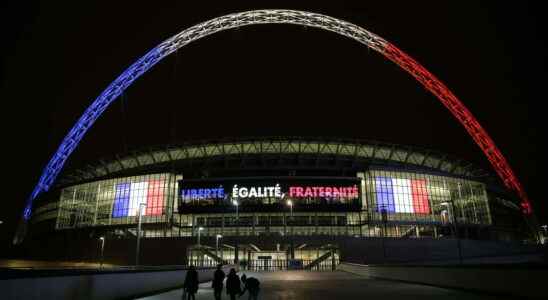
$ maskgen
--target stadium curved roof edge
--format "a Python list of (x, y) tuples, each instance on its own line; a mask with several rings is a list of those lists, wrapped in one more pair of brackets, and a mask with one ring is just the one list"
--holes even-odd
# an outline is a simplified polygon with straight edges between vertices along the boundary
[(65, 170), (57, 183), (57, 187), (111, 177), (136, 170), (179, 161), (240, 156), (271, 155), (285, 155), (332, 156), (347, 160), (368, 160), (372, 162), (390, 162), (405, 165), (411, 165), (421, 169), (428, 169), (463, 177), (476, 178), (491, 178), (492, 174), (472, 164), (454, 156), (435, 151), (414, 146), (408, 146), (368, 140), (342, 138), (279, 136), (274, 137), (255, 137), (227, 138), (193, 141), (175, 145), (153, 146), (108, 158), (100, 159), (95, 163), (80, 168)]

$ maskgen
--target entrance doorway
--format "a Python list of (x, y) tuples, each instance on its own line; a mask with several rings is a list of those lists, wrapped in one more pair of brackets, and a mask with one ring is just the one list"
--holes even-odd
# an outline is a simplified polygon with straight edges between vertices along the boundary
[[(338, 247), (332, 245), (314, 246), (303, 244), (293, 248), (294, 258), (291, 258), (291, 248), (284, 249), (279, 247), (274, 250), (262, 249), (253, 244), (240, 244), (238, 248), (238, 255), (240, 268), (244, 270), (257, 271), (275, 271), (293, 269), (293, 270), (300, 269), (318, 271), (334, 270), (339, 263), (339, 252)], [(187, 258), (188, 263), (196, 266), (214, 266), (222, 262), (230, 264), (236, 264), (235, 247), (223, 243), (223, 248), (217, 252), (214, 248), (203, 245), (190, 247), (187, 251)]]

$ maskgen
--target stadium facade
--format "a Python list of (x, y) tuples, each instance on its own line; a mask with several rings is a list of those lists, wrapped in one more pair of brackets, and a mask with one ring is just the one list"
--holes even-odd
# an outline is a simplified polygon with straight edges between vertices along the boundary
[(85, 168), (65, 172), (56, 187), (41, 197), (32, 213), (31, 232), (42, 235), (91, 230), (109, 238), (133, 238), (139, 233), (144, 240), (167, 239), (187, 240), (186, 259), (214, 263), (221, 260), (235, 260), (288, 267), (287, 261), (299, 261), (307, 265), (334, 262), (339, 259), (338, 247), (333, 237), (433, 240), (453, 238), (483, 240), (521, 240), (531, 238), (519, 207), (519, 199), (505, 189), (488, 173), (462, 160), (434, 151), (411, 147), (366, 141), (281, 137), (207, 141), (147, 150), (98, 162)]

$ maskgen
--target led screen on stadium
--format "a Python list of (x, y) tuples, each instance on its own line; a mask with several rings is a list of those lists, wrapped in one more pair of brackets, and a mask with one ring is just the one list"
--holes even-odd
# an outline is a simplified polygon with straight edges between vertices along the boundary
[(278, 177), (276, 178), (237, 178), (194, 180), (179, 180), (179, 206), (183, 211), (185, 207), (200, 206), (218, 206), (238, 204), (243, 206), (248, 205), (259, 205), (263, 206), (284, 204), (290, 199), (295, 206), (312, 205), (347, 205), (360, 206), (359, 178), (337, 178), (303, 177), (298, 178), (290, 177)]

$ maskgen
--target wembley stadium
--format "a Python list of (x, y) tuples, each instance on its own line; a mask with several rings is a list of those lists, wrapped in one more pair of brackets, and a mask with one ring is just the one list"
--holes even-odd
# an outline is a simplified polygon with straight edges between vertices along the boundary
[[(462, 241), (517, 241), (534, 239), (521, 213), (518, 198), (499, 183), (493, 175), (463, 160), (427, 149), (359, 140), (316, 139), (296, 137), (276, 137), (207, 141), (148, 149), (97, 161), (84, 168), (65, 171), (54, 188), (40, 197), (36, 203), (30, 222), (31, 242), (40, 243), (40, 253), (50, 256), (76, 256), (93, 259), (98, 256), (99, 239), (107, 240), (108, 261), (130, 264), (136, 236), (142, 240), (144, 260), (153, 263), (195, 262), (203, 265), (235, 260), (267, 268), (286, 268), (291, 260), (309, 267), (337, 263), (340, 254), (348, 256), (356, 248), (352, 241), (360, 240), (372, 243), (387, 239), (394, 243), (404, 241), (410, 250), (409, 243), (426, 244)], [(456, 244), (446, 244), (446, 248), (456, 249)], [(377, 259), (387, 258), (384, 252)]]
[[(228, 261), (252, 267), (269, 269), (274, 268), (335, 266), (338, 260), (363, 263), (435, 261), (510, 254), (525, 242), (539, 242), (536, 220), (527, 194), (505, 158), (485, 130), (459, 99), (439, 80), (415, 60), (390, 42), (359, 26), (330, 16), (302, 11), (267, 9), (228, 14), (194, 25), (163, 41), (131, 65), (100, 93), (69, 131), (47, 164), (25, 204), (13, 244), (26, 243), (27, 257), (100, 259), (112, 264), (215, 264)], [(293, 24), (329, 31), (351, 39), (378, 53), (401, 68), (437, 98), (461, 124), (489, 161), (495, 174), (447, 154), (427, 149), (368, 141), (303, 137), (272, 137), (221, 139), (145, 149), (90, 162), (83, 168), (65, 170), (63, 167), (84, 136), (103, 113), (131, 84), (160, 61), (188, 44), (221, 31), (259, 24)]]

